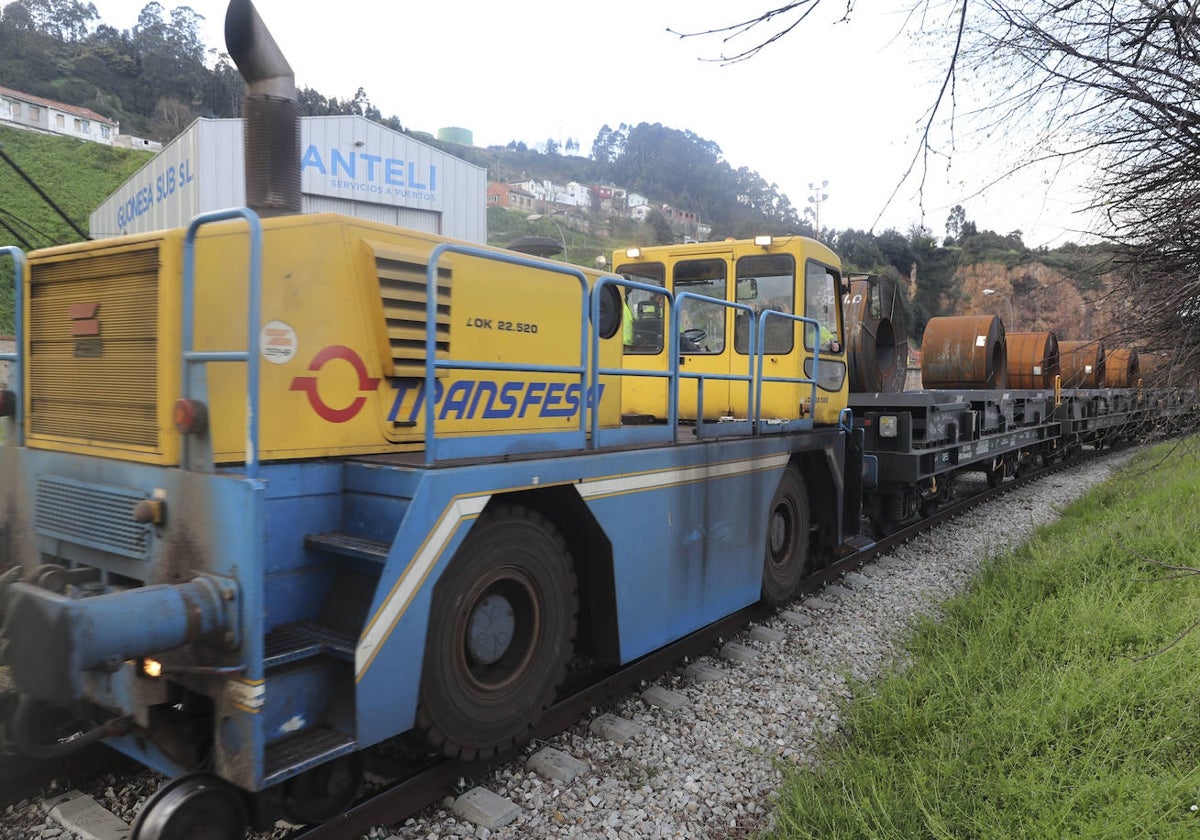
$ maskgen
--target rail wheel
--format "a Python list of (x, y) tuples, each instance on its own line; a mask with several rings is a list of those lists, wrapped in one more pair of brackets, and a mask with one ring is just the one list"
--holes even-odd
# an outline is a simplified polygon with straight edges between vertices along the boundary
[(144, 804), (132, 827), (131, 840), (243, 840), (247, 827), (245, 807), (240, 791), (217, 777), (206, 774), (190, 774), (171, 780), (159, 788)]
[(799, 471), (790, 465), (784, 472), (768, 511), (767, 538), (762, 581), (762, 600), (773, 607), (788, 601), (803, 577), (806, 569), (810, 518), (806, 487)]
[(357, 754), (352, 754), (322, 764), (286, 781), (284, 805), (287, 815), (292, 821), (300, 824), (325, 822), (341, 813), (352, 804), (358, 794), (363, 774), (361, 760)]
[(997, 458), (993, 465), (985, 470), (986, 481), (988, 488), (995, 488), (1000, 486), (1009, 473), (1007, 458)]
[(563, 681), (576, 630), (578, 599), (574, 570), (565, 541), (552, 524), (540, 515), (521, 507), (502, 506), (481, 516), (434, 587), (416, 723), (430, 744), (447, 755), (472, 760), (489, 758), (525, 740)]

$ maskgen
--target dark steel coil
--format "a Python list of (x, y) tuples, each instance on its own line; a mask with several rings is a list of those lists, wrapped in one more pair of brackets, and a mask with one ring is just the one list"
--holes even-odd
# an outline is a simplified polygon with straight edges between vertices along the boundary
[(1035, 333), (1009, 333), (1007, 339), (1008, 387), (1015, 389), (1044, 389), (1054, 387), (1055, 377), (1060, 373), (1059, 345), (1055, 334), (1050, 332), (1039, 332)]
[(997, 316), (960, 316), (956, 317), (934, 317), (927, 323), (923, 339), (921, 373), (925, 388), (977, 388), (1000, 389), (1008, 387), (1006, 342), (1003, 324)]
[(1102, 342), (1098, 340), (1088, 341), (1061, 341), (1059, 344), (1062, 385), (1066, 388), (1098, 388), (1103, 386), (1106, 364), (1106, 356)]
[(1122, 348), (1109, 351), (1106, 356), (1104, 383), (1107, 388), (1129, 388), (1137, 386), (1139, 377), (1139, 360), (1138, 355), (1134, 350)]
[(845, 299), (845, 311), (850, 391), (856, 393), (899, 392), (904, 390), (908, 355), (907, 317), (903, 292), (892, 278), (885, 276), (852, 278)]

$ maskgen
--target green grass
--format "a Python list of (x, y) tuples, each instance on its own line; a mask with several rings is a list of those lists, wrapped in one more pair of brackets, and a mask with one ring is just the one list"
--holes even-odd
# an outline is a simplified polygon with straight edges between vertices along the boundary
[[(0, 148), (86, 233), (90, 213), (153, 156), (151, 152), (115, 148), (72, 138), (41, 134), (0, 126)], [(0, 220), (34, 248), (79, 241), (81, 237), (27, 184), (9, 164), (0, 160)], [(12, 334), (12, 261), (6, 256), (0, 259), (0, 334)], [(25, 247), (16, 235), (0, 225), (0, 244)]]
[(1121, 475), (1073, 506), (1017, 553), (989, 564), (970, 593), (949, 602), (942, 621), (923, 620), (911, 636), (912, 665), (874, 685), (860, 686), (845, 713), (845, 735), (831, 744), (823, 767), (789, 773), (778, 807), (776, 837), (965, 838), (1200, 837), (1200, 729), (1200, 630), (1172, 643), (1200, 618), (1200, 575), (1175, 575), (1151, 562), (1200, 567), (1200, 495), (1195, 478), (1200, 459), (1191, 441), (1141, 454)]

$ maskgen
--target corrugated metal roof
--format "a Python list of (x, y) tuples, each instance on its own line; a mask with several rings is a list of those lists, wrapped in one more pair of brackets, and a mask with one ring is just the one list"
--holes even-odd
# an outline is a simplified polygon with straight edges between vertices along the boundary
[(54, 101), (12, 89), (0, 86), (0, 95), (9, 98), (61, 111), (116, 127), (118, 123), (87, 108)]

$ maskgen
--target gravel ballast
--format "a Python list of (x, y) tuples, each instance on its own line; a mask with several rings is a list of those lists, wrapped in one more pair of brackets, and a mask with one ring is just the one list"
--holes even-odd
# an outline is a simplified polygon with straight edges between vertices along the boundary
[[(621, 745), (588, 731), (587, 720), (545, 743), (530, 745), (529, 755), (548, 745), (591, 765), (566, 786), (529, 770), (523, 758), (476, 782), (523, 808), (516, 820), (494, 831), (457, 819), (445, 804), (401, 825), (372, 830), (372, 838), (449, 838), (453, 837), (724, 838), (747, 836), (770, 826), (773, 797), (781, 782), (780, 765), (808, 765), (818, 759), (824, 742), (840, 727), (839, 710), (850, 698), (845, 675), (868, 681), (899, 660), (898, 642), (916, 617), (935, 612), (939, 603), (965, 590), (983, 561), (1023, 544), (1037, 527), (1055, 521), (1060, 510), (1105, 480), (1133, 454), (1126, 449), (1021, 488), (908, 543), (876, 563), (813, 596), (794, 604), (766, 624), (785, 638), (748, 629), (732, 641), (759, 654), (745, 661), (713, 656), (701, 658), (703, 677), (687, 676), (684, 665), (663, 676), (655, 684), (686, 696), (689, 703), (672, 711), (648, 705), (635, 693), (605, 712), (638, 723), (642, 734)], [(714, 667), (724, 671), (723, 679), (711, 680)]]
[[(839, 711), (851, 698), (845, 677), (869, 681), (904, 656), (897, 645), (916, 616), (935, 613), (939, 603), (965, 589), (983, 562), (1026, 541), (1034, 529), (1057, 518), (1058, 511), (1106, 479), (1131, 457), (1132, 450), (1113, 453), (1021, 488), (916, 539), (814, 595), (794, 603), (760, 628), (751, 628), (712, 650), (711, 655), (679, 666), (645, 689), (595, 713), (549, 741), (531, 744), (521, 758), (472, 783), (516, 806), (496, 805), (505, 818), (489, 825), (456, 816), (473, 810), (455, 806), (452, 798), (398, 825), (376, 827), (367, 836), (375, 840), (407, 838), (731, 838), (748, 836), (770, 827), (773, 798), (781, 782), (781, 766), (808, 766), (819, 759), (823, 745), (840, 727)], [(75, 838), (54, 821), (35, 802), (26, 802), (0, 816), (0, 838)], [(90, 794), (127, 822), (159, 782), (149, 773), (124, 780), (109, 779)], [(558, 752), (530, 761), (547, 746)], [(686, 702), (648, 702), (678, 695)], [(475, 794), (473, 800), (493, 802), (493, 797)]]

